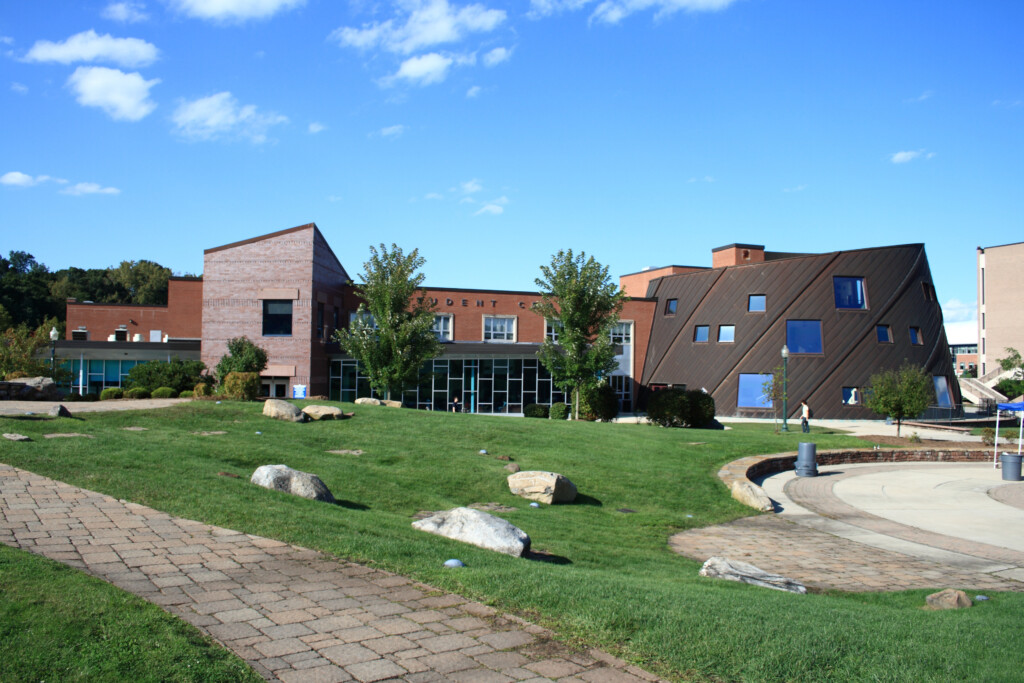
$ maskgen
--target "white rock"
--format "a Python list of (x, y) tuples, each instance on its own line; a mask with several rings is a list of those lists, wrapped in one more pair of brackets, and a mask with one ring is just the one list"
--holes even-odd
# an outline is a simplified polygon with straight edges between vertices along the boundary
[(381, 405), (381, 401), (375, 398), (365, 397), (355, 399), (355, 405), (370, 405), (377, 406)]
[(573, 502), (577, 494), (577, 488), (569, 479), (558, 473), (542, 471), (520, 471), (507, 476), (507, 481), (512, 494), (528, 499), (548, 504)]
[(438, 513), (430, 517), (413, 522), (412, 526), (417, 529), (474, 545), (486, 549), (514, 556), (522, 556), (529, 551), (531, 541), (527, 534), (505, 520), (481, 511), (465, 507), (461, 507)]
[(286, 401), (278, 399), (269, 399), (264, 402), (263, 415), (272, 418), (286, 421), (297, 422), (305, 422), (309, 418), (296, 406)]
[(30, 437), (16, 433), (4, 433), (3, 436), (6, 439), (13, 441), (31, 441)]
[(733, 482), (731, 489), (732, 497), (743, 504), (763, 512), (770, 512), (774, 510), (774, 505), (770, 498), (761, 487), (745, 479), (738, 479)]
[(719, 578), (756, 585), (768, 588), (802, 594), (806, 593), (806, 587), (800, 582), (775, 574), (767, 572), (751, 564), (721, 557), (711, 557), (704, 564), (699, 573), (703, 577)]
[(316, 421), (321, 420), (340, 420), (344, 418), (343, 412), (339, 408), (331, 406), (315, 405), (308, 405), (301, 410), (311, 419)]
[(283, 465), (265, 465), (258, 468), (251, 477), (250, 482), (268, 489), (280, 491), (313, 500), (317, 500), (325, 502), (335, 502), (333, 495), (319, 477), (314, 474), (299, 471)]

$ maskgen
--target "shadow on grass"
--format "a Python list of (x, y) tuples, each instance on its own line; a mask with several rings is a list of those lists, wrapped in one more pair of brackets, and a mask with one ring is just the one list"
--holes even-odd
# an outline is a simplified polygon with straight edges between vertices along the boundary
[(340, 507), (351, 510), (358, 510), (363, 511), (368, 510), (371, 508), (363, 504), (351, 501), (335, 499), (334, 504)]
[(30, 415), (25, 414), (21, 415), (6, 415), (0, 416), (4, 419), (16, 421), (55, 421), (59, 419), (66, 419), (85, 422), (84, 418), (75, 416), (65, 417), (58, 417), (41, 414), (34, 414)]
[(534, 551), (532, 550), (522, 556), (526, 559), (533, 561), (559, 565), (566, 565), (573, 564), (571, 560), (565, 557), (548, 553), (541, 551)]
[(577, 505), (587, 505), (600, 507), (604, 505), (599, 499), (583, 494), (578, 494), (572, 504)]

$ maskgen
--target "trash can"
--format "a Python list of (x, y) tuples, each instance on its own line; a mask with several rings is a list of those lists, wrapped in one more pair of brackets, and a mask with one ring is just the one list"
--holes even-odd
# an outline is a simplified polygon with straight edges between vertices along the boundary
[(293, 393), (292, 398), (295, 399), (305, 399), (307, 392), (307, 385), (296, 384), (292, 386)]
[(1002, 480), (1017, 482), (1022, 481), (1022, 454), (1004, 453), (1000, 454), (1000, 459), (1002, 471)]
[[(800, 477), (812, 477), (818, 474), (816, 463), (816, 443), (806, 442), (800, 442), (798, 446), (798, 452), (795, 467), (796, 475)], [(1018, 477), (1019, 475), (1019, 463), (1018, 465)]]

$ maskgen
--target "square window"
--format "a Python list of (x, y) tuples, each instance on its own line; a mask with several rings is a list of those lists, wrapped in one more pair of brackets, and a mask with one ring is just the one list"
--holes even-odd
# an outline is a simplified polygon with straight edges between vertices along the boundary
[(748, 312), (766, 312), (766, 295), (749, 295), (748, 300)]
[(834, 291), (835, 307), (838, 309), (866, 309), (866, 299), (864, 287), (864, 278), (860, 277), (842, 277), (836, 276), (833, 278), (834, 286)]
[(735, 325), (720, 325), (718, 329), (718, 343), (733, 343), (735, 340)]
[(432, 331), (438, 340), (442, 342), (447, 342), (452, 340), (452, 316), (448, 315), (434, 315), (434, 323), (432, 327)]
[(545, 320), (545, 338), (555, 343), (557, 343), (562, 325), (560, 321), (553, 321)]
[(665, 315), (673, 315), (676, 313), (678, 300), (673, 298), (666, 301)]
[(292, 300), (263, 300), (263, 309), (262, 332), (263, 336), (292, 336)]
[(909, 329), (910, 339), (912, 345), (923, 345), (924, 343), (920, 328), (911, 326)]
[(632, 323), (620, 321), (614, 325), (610, 331), (610, 340), (613, 345), (622, 345), (631, 344)]
[(823, 349), (821, 320), (787, 320), (787, 339), (786, 344), (792, 354), (823, 354)]
[(697, 325), (694, 329), (694, 342), (699, 343), (707, 343), (709, 340), (709, 325)]
[(892, 343), (892, 339), (891, 330), (889, 325), (879, 325), (876, 327), (877, 341), (880, 343)]
[(515, 342), (515, 317), (484, 317), (484, 333), (483, 337), (484, 341)]
[(842, 401), (844, 405), (860, 405), (862, 401), (862, 393), (858, 387), (842, 387)]
[(747, 374), (741, 373), (739, 377), (737, 406), (751, 408), (773, 408), (773, 403), (765, 388), (772, 378), (772, 374)]

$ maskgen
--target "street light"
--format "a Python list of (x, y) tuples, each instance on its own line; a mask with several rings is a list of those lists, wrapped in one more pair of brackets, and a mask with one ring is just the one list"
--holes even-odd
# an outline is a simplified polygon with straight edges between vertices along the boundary
[(59, 338), (59, 334), (55, 327), (52, 327), (50, 332), (51, 348), (51, 378), (55, 377), (55, 347), (56, 343)]
[(788, 363), (789, 351), (788, 346), (784, 344), (781, 350), (781, 354), (783, 361), (783, 393), (782, 397), (783, 403), (783, 416), (781, 432), (789, 432), (787, 423), (788, 415)]

